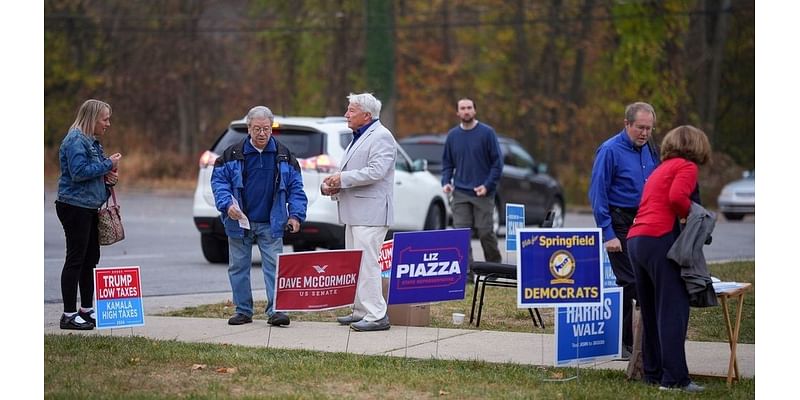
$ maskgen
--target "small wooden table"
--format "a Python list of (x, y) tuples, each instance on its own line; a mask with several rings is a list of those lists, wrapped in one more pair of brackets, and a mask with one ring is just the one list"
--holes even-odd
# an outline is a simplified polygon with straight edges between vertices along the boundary
[[(744, 297), (747, 292), (751, 290), (751, 283), (740, 283), (741, 287), (726, 289), (716, 293), (717, 296), (722, 306), (729, 340), (730, 350), (730, 356), (727, 380), (727, 385), (730, 386), (734, 379), (739, 381), (739, 372), (736, 357), (737, 346), (743, 307)], [(733, 327), (731, 323), (728, 302), (731, 299), (738, 300), (738, 306), (736, 312), (735, 322)]]

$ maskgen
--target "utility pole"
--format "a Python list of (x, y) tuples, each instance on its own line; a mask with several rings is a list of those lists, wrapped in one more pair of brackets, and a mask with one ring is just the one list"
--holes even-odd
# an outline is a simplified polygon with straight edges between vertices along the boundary
[(395, 67), (394, 46), (395, 38), (394, 25), (393, 2), (382, 0), (365, 0), (366, 14), (366, 69), (368, 90), (373, 92), (382, 103), (381, 120), (383, 124), (393, 131), (395, 127), (395, 115), (394, 111), (395, 97), (394, 87), (395, 83), (394, 75)]

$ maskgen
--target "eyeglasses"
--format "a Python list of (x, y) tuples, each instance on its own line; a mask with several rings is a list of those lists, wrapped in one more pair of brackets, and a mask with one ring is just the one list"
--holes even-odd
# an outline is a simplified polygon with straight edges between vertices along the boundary
[(256, 134), (266, 133), (270, 133), (272, 129), (270, 126), (265, 127), (258, 126), (254, 126), (249, 128)]

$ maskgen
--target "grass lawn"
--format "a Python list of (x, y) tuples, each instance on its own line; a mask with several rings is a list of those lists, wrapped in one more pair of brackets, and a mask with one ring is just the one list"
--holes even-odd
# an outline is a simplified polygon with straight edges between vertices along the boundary
[[(485, 297), (480, 329), (519, 332), (543, 332), (540, 328), (534, 328), (527, 310), (516, 308), (516, 292), (511, 288), (487, 287)], [(709, 265), (710, 273), (724, 281), (749, 282), (753, 284), (751, 292), (745, 297), (739, 343), (755, 343), (755, 262), (749, 261)], [(727, 336), (721, 306), (708, 308), (692, 308), (689, 323), (688, 340), (726, 342)], [(460, 312), (466, 314), (465, 323), (457, 328), (464, 329), (478, 329), (468, 323), (474, 285), (469, 284), (464, 300), (431, 304), (431, 327), (439, 327), (452, 328), (452, 312)], [(172, 316), (222, 318), (227, 318), (233, 315), (235, 306), (230, 302), (197, 306), (162, 314)], [(291, 313), (291, 319), (299, 321), (334, 321), (336, 316), (347, 314), (347, 309), (304, 313)], [(540, 312), (547, 328), (544, 332), (553, 333), (553, 309), (541, 309)], [(257, 301), (254, 310), (263, 310), (267, 307), (265, 301)], [(265, 319), (263, 312), (254, 315), (254, 319)], [(736, 307), (731, 302), (730, 309), (733, 319)]]
[[(139, 398), (156, 399), (189, 398), (248, 398), (315, 399), (338, 398), (361, 399), (458, 399), (469, 398), (492, 399), (556, 399), (689, 398), (685, 393), (664, 392), (653, 386), (627, 381), (622, 371), (581, 369), (577, 380), (550, 383), (546, 380), (575, 376), (575, 369), (540, 368), (527, 365), (496, 364), (479, 361), (450, 361), (274, 349), (150, 340), (138, 337), (82, 336), (76, 335), (44, 335), (44, 393), (46, 398), (105, 399)], [(728, 388), (723, 379), (701, 379), (695, 380), (706, 387), (706, 392), (691, 398), (751, 399), (755, 397), (755, 380), (745, 379)]]

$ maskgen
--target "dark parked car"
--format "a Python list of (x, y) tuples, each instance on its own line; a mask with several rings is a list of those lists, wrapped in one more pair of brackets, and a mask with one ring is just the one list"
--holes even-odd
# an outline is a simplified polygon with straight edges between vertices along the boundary
[[(544, 221), (549, 211), (553, 212), (553, 227), (564, 227), (565, 201), (563, 189), (559, 182), (547, 173), (547, 166), (543, 163), (537, 163), (531, 155), (514, 139), (498, 135), (498, 139), (503, 156), (504, 164), (503, 172), (497, 195), (495, 227), (505, 223), (505, 203), (523, 204), (525, 208), (525, 226), (540, 226)], [(443, 148), (447, 134), (427, 134), (402, 138), (399, 142), (413, 159), (426, 159), (428, 163), (428, 170), (441, 178)]]

